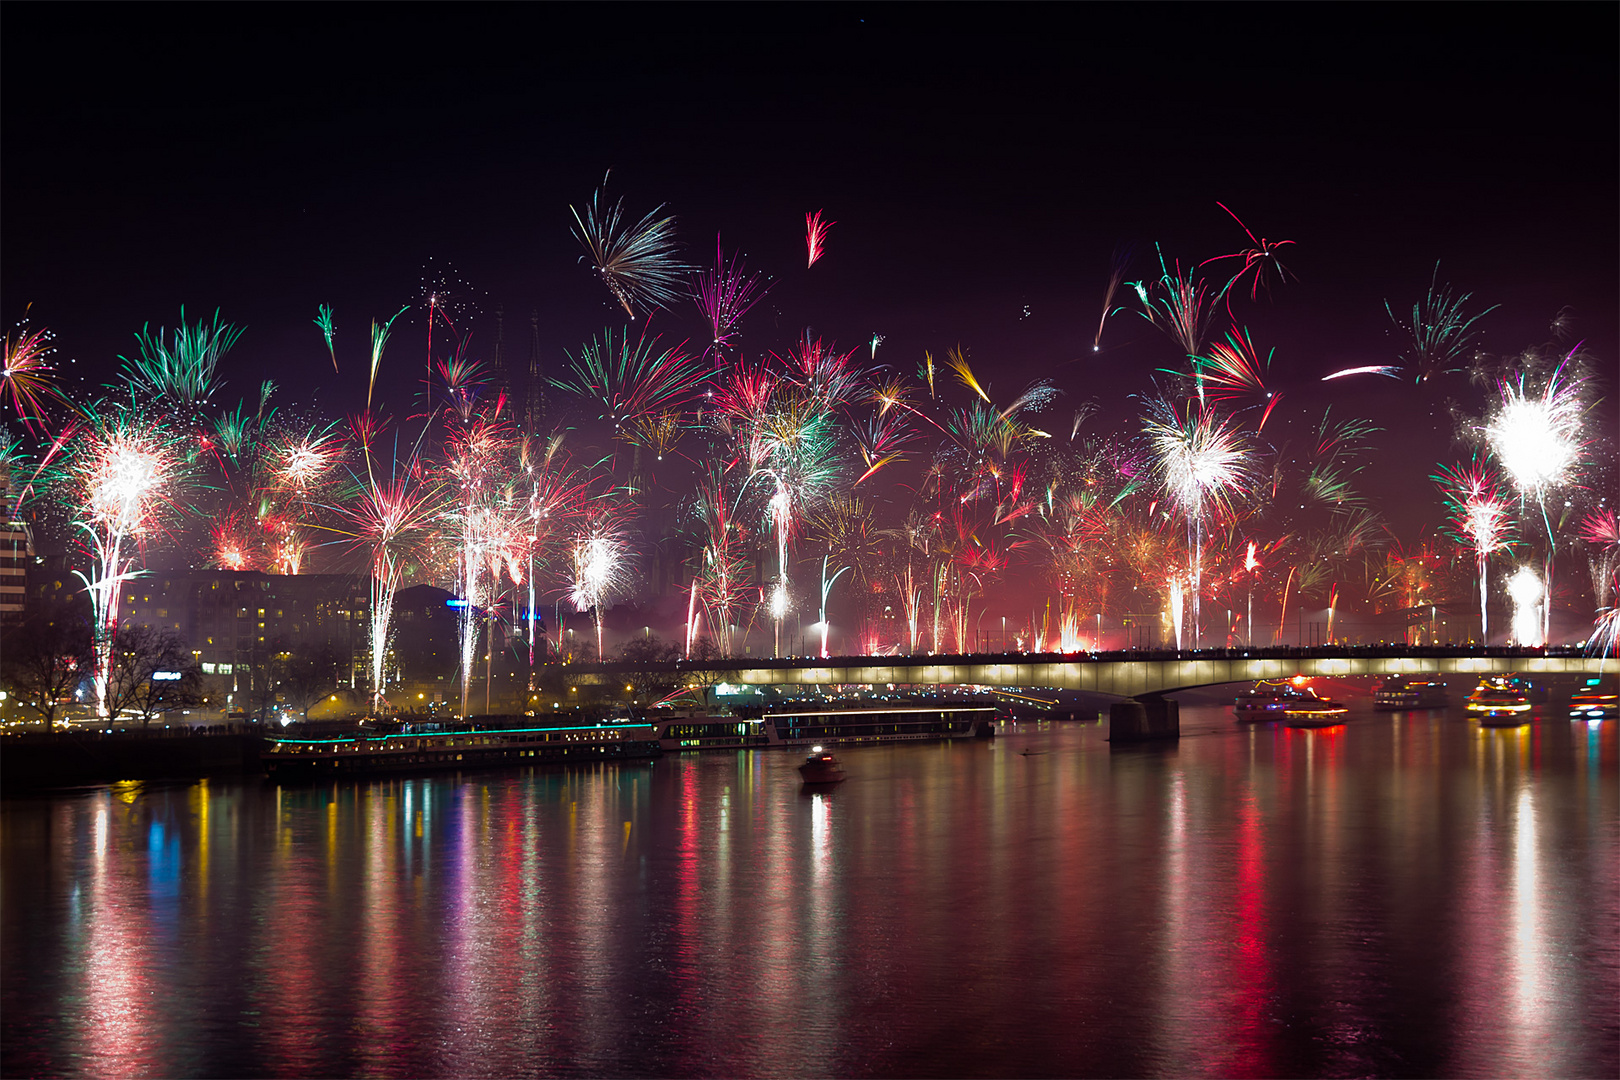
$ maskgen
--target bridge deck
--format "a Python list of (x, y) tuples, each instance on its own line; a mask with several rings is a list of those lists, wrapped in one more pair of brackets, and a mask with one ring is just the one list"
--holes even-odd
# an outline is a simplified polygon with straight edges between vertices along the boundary
[(1011, 687), (1046, 687), (1130, 697), (1212, 685), (1299, 676), (1523, 673), (1528, 675), (1577, 674), (1595, 676), (1620, 670), (1620, 660), (1585, 655), (1572, 648), (1406, 649), (1396, 648), (1207, 650), (1202, 651), (1109, 653), (1090, 655), (1026, 654), (713, 660), (640, 665), (624, 664), (574, 665), (579, 675), (606, 677), (633, 671), (659, 671), (701, 674), (703, 681), (720, 681), (752, 686), (968, 684)]

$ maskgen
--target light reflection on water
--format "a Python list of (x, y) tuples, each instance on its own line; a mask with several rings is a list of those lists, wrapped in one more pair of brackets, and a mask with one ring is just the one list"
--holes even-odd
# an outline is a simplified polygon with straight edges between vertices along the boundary
[(1524, 728), (1486, 731), (1455, 713), (1354, 714), (1346, 727), (1311, 731), (1233, 723), (1228, 709), (1185, 706), (1180, 744), (1110, 748), (1099, 724), (1020, 724), (996, 741), (841, 750), (851, 778), (830, 791), (801, 789), (791, 752), (687, 755), (641, 765), (554, 772), (497, 772), (300, 788), (212, 785), (119, 788), (4, 804), (0, 893), (0, 1071), (7, 1075), (1616, 1075), (1620, 1062), (1620, 814), (1616, 724), (1571, 723), (1549, 712)]

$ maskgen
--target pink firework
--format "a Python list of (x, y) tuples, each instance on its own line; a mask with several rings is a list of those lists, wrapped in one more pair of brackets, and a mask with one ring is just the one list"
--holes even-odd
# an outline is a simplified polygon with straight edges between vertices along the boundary
[(825, 241), (828, 230), (837, 222), (831, 221), (821, 222), (822, 209), (813, 214), (807, 213), (805, 217), (806, 223), (806, 238), (808, 254), (807, 268), (812, 266), (825, 254)]
[(148, 540), (163, 530), (166, 518), (176, 512), (175, 494), (189, 473), (179, 437), (136, 414), (118, 413), (64, 433), (56, 445), (65, 454), (64, 479), (66, 495), (75, 512), (75, 524), (86, 536), (91, 559), (89, 574), (76, 572), (91, 596), (96, 630), (96, 687), (99, 705), (105, 714), (107, 679), (113, 638), (117, 628), (121, 585), (140, 572), (137, 564)]
[(694, 278), (694, 297), (697, 305), (710, 327), (712, 339), (710, 352), (716, 365), (720, 364), (723, 351), (733, 345), (741, 318), (769, 292), (769, 283), (762, 287), (759, 275), (746, 275), (739, 256), (734, 255), (728, 263), (717, 239), (715, 268), (698, 272)]
[(1251, 242), (1251, 246), (1230, 254), (1211, 258), (1200, 265), (1232, 260), (1239, 260), (1241, 264), (1221, 292), (1227, 295), (1228, 313), (1230, 317), (1230, 292), (1245, 275), (1250, 276), (1251, 300), (1257, 299), (1258, 290), (1262, 287), (1269, 289), (1273, 276), (1280, 285), (1290, 274), (1278, 259), (1278, 253), (1284, 247), (1293, 245), (1294, 241), (1286, 240), (1273, 242), (1256, 236), (1238, 216), (1222, 203), (1216, 202), (1243, 230)]
[(1452, 515), (1450, 524), (1453, 537), (1471, 548), (1475, 555), (1480, 585), (1481, 643), (1488, 643), (1488, 617), (1487, 613), (1488, 581), (1487, 566), (1490, 555), (1508, 546), (1511, 507), (1495, 474), (1477, 460), (1442, 469), (1433, 476)]
[(1281, 395), (1265, 388), (1264, 378), (1269, 369), (1274, 350), (1261, 360), (1246, 328), (1241, 331), (1228, 333), (1225, 341), (1210, 346), (1206, 356), (1195, 358), (1194, 365), (1203, 393), (1208, 401), (1215, 403), (1236, 403), (1248, 398), (1263, 406), (1256, 431), (1261, 431), (1275, 406), (1281, 401)]
[(418, 478), (412, 461), (385, 479), (368, 472), (356, 500), (346, 508), (354, 530), (354, 546), (368, 558), (371, 583), (371, 667), (373, 703), (380, 710), (384, 700), (384, 678), (394, 601), (411, 556), (442, 512), (438, 492)]

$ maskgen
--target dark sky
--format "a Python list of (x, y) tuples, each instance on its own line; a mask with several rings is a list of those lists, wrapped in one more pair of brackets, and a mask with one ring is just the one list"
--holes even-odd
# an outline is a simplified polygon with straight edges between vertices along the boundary
[[(1233, 308), (1263, 349), (1275, 347), (1284, 432), (1335, 399), (1387, 428), (1372, 473), (1398, 528), (1438, 520), (1427, 472), (1452, 446), (1443, 400), (1483, 401), (1461, 376), (1420, 390), (1391, 380), (1316, 381), (1339, 367), (1393, 361), (1385, 297), (1409, 309), (1440, 259), (1442, 279), (1500, 309), (1481, 321), (1484, 347), (1505, 352), (1547, 340), (1549, 319), (1563, 307), (1613, 377), (1617, 355), (1617, 21), (1615, 5), (889, 6), (138, 6), (7, 5), (4, 15), (1, 315), (14, 322), (28, 303), (90, 383), (109, 379), (134, 330), (217, 308), (247, 331), (229, 361), (227, 396), (248, 395), (264, 376), (334, 416), (363, 404), (365, 325), (416, 298), (425, 265), (449, 262), (479, 291), (486, 314), (502, 303), (519, 349), (534, 307), (549, 357), (622, 318), (578, 257), (567, 206), (585, 201), (606, 170), (633, 215), (667, 202), (692, 262), (710, 260), (716, 232), (778, 283), (742, 329), (744, 350), (782, 349), (806, 326), (849, 347), (883, 332), (878, 358), (913, 371), (923, 351), (966, 345), (995, 395), (1009, 397), (1030, 378), (1053, 377), (1072, 401), (1096, 394), (1122, 424), (1153, 370), (1178, 358), (1171, 343), (1130, 312), (1110, 321), (1102, 355), (1090, 354), (1112, 251), (1135, 244), (1131, 277), (1149, 276), (1154, 241), (1185, 263), (1240, 249), (1245, 237), (1215, 203), (1235, 209), (1260, 236), (1297, 241), (1284, 260), (1299, 280)], [(420, 321), (397, 332), (382, 381), (401, 400), (424, 365)], [(804, 268), (803, 215), (821, 207), (836, 221), (823, 262)], [(320, 302), (336, 307), (343, 373), (335, 377), (311, 318)], [(653, 328), (701, 341), (692, 310), (657, 316)], [(1614, 432), (1612, 396), (1599, 425)]]

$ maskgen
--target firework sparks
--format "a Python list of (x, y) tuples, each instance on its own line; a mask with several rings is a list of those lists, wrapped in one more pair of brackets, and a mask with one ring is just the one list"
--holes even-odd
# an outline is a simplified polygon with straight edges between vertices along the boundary
[(1220, 417), (1208, 408), (1178, 410), (1174, 404), (1159, 398), (1149, 403), (1149, 414), (1144, 423), (1143, 432), (1156, 475), (1163, 489), (1185, 518), (1189, 536), (1192, 635), (1195, 649), (1200, 643), (1199, 619), (1203, 540), (1208, 523), (1215, 514), (1230, 512), (1230, 499), (1251, 491), (1254, 483), (1253, 453), (1231, 417)]
[(75, 514), (74, 525), (87, 536), (92, 564), (88, 574), (75, 571), (91, 596), (96, 632), (96, 688), (98, 703), (105, 716), (107, 683), (112, 644), (118, 626), (121, 585), (138, 574), (137, 561), (149, 538), (162, 529), (166, 517), (175, 512), (177, 489), (190, 477), (181, 437), (137, 412), (122, 410), (94, 417), (88, 423), (64, 433), (56, 443), (65, 455), (61, 491)]
[(1563, 378), (1562, 368), (1551, 377), (1539, 393), (1528, 389), (1522, 376), (1516, 383), (1502, 382), (1498, 407), (1483, 428), (1486, 441), (1517, 487), (1527, 495), (1537, 498), (1570, 482), (1581, 458), (1583, 413), (1581, 381)]
[(734, 344), (742, 317), (769, 292), (770, 284), (761, 282), (760, 275), (747, 275), (737, 254), (728, 261), (716, 237), (716, 266), (711, 270), (699, 271), (694, 278), (694, 300), (710, 327), (712, 341), (710, 352), (716, 365), (721, 363), (723, 352)]
[(603, 641), (603, 605), (629, 585), (629, 543), (618, 513), (613, 507), (599, 506), (589, 512), (572, 545), (569, 556), (574, 578), (569, 598), (579, 612), (593, 611), (597, 633), (597, 656), (602, 657)]
[(699, 358), (686, 355), (681, 346), (661, 347), (658, 336), (648, 338), (644, 333), (632, 340), (627, 332), (617, 336), (608, 328), (598, 337), (580, 347), (578, 359), (570, 357), (573, 379), (555, 384), (600, 406), (601, 418), (613, 422), (616, 437), (630, 439), (635, 434), (626, 425), (630, 420), (683, 409), (714, 373), (704, 368)]
[(118, 356), (124, 365), (123, 374), (133, 389), (171, 407), (186, 411), (195, 410), (206, 404), (221, 384), (217, 377), (218, 363), (242, 335), (242, 329), (221, 322), (218, 309), (214, 314), (213, 325), (200, 321), (193, 326), (187, 325), (183, 306), (179, 322), (171, 340), (163, 327), (154, 336), (146, 325), (135, 335), (140, 352), (134, 359)]
[(1260, 359), (1247, 329), (1228, 333), (1225, 341), (1211, 346), (1205, 356), (1193, 358), (1194, 367), (1203, 393), (1211, 403), (1231, 402), (1253, 396), (1264, 406), (1256, 429), (1257, 433), (1262, 430), (1272, 411), (1281, 400), (1281, 395), (1268, 390), (1264, 383), (1265, 374), (1269, 370), (1275, 350), (1269, 351), (1264, 361)]
[(1191, 270), (1183, 273), (1178, 262), (1172, 272), (1159, 252), (1161, 277), (1150, 286), (1144, 282), (1132, 283), (1141, 303), (1143, 317), (1174, 340), (1189, 360), (1198, 356), (1219, 294), (1211, 298), (1206, 284)]
[(1273, 278), (1280, 284), (1286, 281), (1289, 273), (1278, 258), (1279, 249), (1295, 244), (1290, 240), (1273, 242), (1257, 237), (1240, 218), (1223, 203), (1216, 202), (1243, 230), (1251, 242), (1251, 246), (1234, 253), (1205, 260), (1204, 265), (1237, 259), (1241, 264), (1221, 292), (1227, 296), (1228, 313), (1230, 317), (1230, 297), (1233, 287), (1246, 275), (1250, 276), (1251, 300), (1256, 300), (1260, 289), (1265, 287), (1269, 291)]
[(48, 359), (55, 351), (51, 343), (55, 335), (46, 328), (30, 329), (26, 315), (16, 328), (15, 335), (8, 333), (4, 340), (3, 368), (0, 372), (0, 393), (7, 397), (26, 429), (44, 434), (45, 402), (69, 405), (68, 399), (54, 386), (54, 368)]
[(1495, 305), (1470, 317), (1464, 308), (1472, 294), (1453, 295), (1451, 285), (1437, 286), (1439, 263), (1436, 264), (1429, 289), (1423, 301), (1413, 305), (1410, 326), (1397, 318), (1386, 299), (1385, 306), (1391, 320), (1407, 339), (1398, 355), (1405, 368), (1417, 383), (1423, 383), (1435, 375), (1455, 371), (1454, 363), (1476, 338), (1474, 324), (1499, 306)]
[(1538, 646), (1545, 643), (1541, 606), (1545, 593), (1542, 580), (1533, 568), (1527, 565), (1520, 565), (1506, 585), (1513, 604), (1511, 628), (1512, 639), (1515, 643), (1528, 646)]
[(1108, 319), (1123, 308), (1115, 306), (1115, 297), (1129, 267), (1130, 248), (1115, 250), (1111, 264), (1109, 276), (1103, 298), (1102, 311), (1092, 347), (1094, 353), (1100, 352), (1101, 339)]
[(1399, 367), (1384, 365), (1363, 365), (1341, 369), (1323, 377), (1320, 381), (1324, 382), (1360, 374), (1372, 374), (1399, 379)]
[(1489, 644), (1487, 611), (1488, 583), (1487, 567), (1490, 556), (1508, 546), (1509, 506), (1493, 474), (1477, 460), (1468, 464), (1442, 469), (1431, 478), (1439, 485), (1448, 508), (1452, 514), (1450, 525), (1453, 537), (1468, 546), (1475, 555), (1479, 580), (1481, 625), (1481, 644)]
[(321, 304), (318, 308), (317, 317), (312, 321), (321, 331), (334, 367), (334, 372), (338, 372), (338, 367), (335, 354), (335, 330), (334, 313), (331, 305)]
[(602, 187), (595, 192), (583, 215), (570, 206), (576, 225), (574, 235), (585, 248), (592, 267), (632, 320), (636, 319), (636, 307), (645, 311), (672, 306), (680, 297), (682, 277), (691, 269), (678, 261), (674, 216), (659, 217), (661, 204), (633, 226), (622, 225), (622, 199), (604, 208)]
[(822, 210), (805, 214), (806, 230), (806, 239), (808, 256), (807, 267), (812, 267), (825, 253), (825, 243), (827, 232), (836, 222), (830, 220), (825, 222), (821, 221)]

